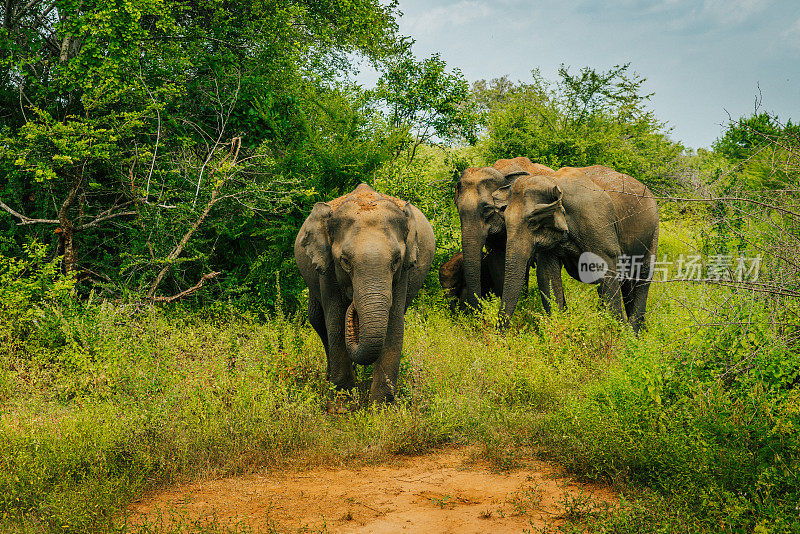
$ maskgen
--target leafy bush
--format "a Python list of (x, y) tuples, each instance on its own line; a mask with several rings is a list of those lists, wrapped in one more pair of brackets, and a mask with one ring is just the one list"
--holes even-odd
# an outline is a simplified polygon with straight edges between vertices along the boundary
[(0, 255), (0, 344), (7, 346), (24, 344), (32, 335), (44, 338), (53, 334), (53, 330), (58, 322), (61, 307), (70, 308), (74, 299), (75, 277), (61, 273), (61, 257), (48, 259), (48, 247), (40, 243), (33, 242), (24, 246), (25, 258), (14, 258)]
[(522, 155), (549, 167), (604, 165), (633, 176), (656, 191), (674, 191), (682, 188), (683, 146), (669, 139), (667, 129), (646, 106), (651, 95), (641, 94), (645, 79), (629, 70), (629, 65), (621, 65), (602, 73), (587, 67), (572, 75), (564, 65), (559, 71), (560, 80), (554, 85), (543, 78), (537, 69), (532, 70), (532, 81), (515, 83), (506, 78), (477, 82), (473, 91), (488, 113), (486, 132), (478, 145), (488, 162)]

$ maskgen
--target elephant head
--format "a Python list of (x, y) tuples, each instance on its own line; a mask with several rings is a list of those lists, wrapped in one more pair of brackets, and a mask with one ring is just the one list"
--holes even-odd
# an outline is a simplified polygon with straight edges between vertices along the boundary
[[(505, 235), (505, 223), (503, 212), (507, 204), (509, 189), (515, 178), (529, 174), (516, 165), (508, 165), (502, 171), (493, 167), (467, 168), (456, 185), (455, 200), (461, 222), (462, 236), (463, 268), (467, 291), (467, 302), (473, 306), (477, 306), (477, 296), (481, 295), (481, 262), (483, 247), (491, 240), (501, 240)], [(499, 245), (504, 248), (505, 243)]]
[(345, 343), (349, 357), (355, 364), (368, 365), (374, 363), (382, 354), (391, 313), (404, 313), (408, 269), (415, 264), (418, 252), (417, 221), (409, 203), (377, 193), (366, 184), (361, 184), (353, 193), (329, 203), (317, 203), (309, 217), (308, 231), (299, 241), (314, 266), (321, 274), (334, 277), (342, 298), (349, 303), (344, 318)]
[(568, 231), (566, 215), (562, 202), (563, 192), (548, 176), (534, 175), (518, 179), (511, 188), (504, 213), (507, 232), (507, 243), (502, 301), (505, 313), (509, 318), (513, 313), (525, 282), (527, 267), (530, 260), (538, 251), (552, 248), (565, 241)]

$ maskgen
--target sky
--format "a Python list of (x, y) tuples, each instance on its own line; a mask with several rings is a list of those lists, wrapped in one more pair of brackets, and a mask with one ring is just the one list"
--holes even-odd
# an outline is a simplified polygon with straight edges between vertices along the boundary
[(645, 91), (654, 93), (650, 108), (673, 129), (670, 137), (692, 148), (709, 147), (720, 134), (729, 116), (735, 118), (751, 114), (760, 90), (761, 110), (777, 114), (781, 120), (800, 121), (800, 0), (568, 0), (534, 1), (512, 0), (400, 0), (400, 32), (416, 40), (413, 50), (420, 59), (438, 51), (450, 67), (458, 67), (470, 82), (507, 75), (513, 80), (531, 81), (530, 70), (539, 67), (545, 78), (556, 81), (558, 68), (563, 62), (573, 73), (586, 65), (601, 71), (630, 61), (631, 69), (646, 78)]

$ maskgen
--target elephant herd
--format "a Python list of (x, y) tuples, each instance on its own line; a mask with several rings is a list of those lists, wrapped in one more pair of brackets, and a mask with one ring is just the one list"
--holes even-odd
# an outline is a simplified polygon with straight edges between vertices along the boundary
[[(574, 279), (597, 284), (601, 299), (621, 321), (626, 317), (636, 333), (642, 326), (658, 238), (658, 208), (651, 191), (636, 179), (603, 166), (553, 169), (520, 157), (498, 161), (492, 167), (466, 168), (455, 187), (455, 202), (462, 226), (462, 250), (439, 268), (439, 279), (454, 308), (478, 307), (478, 298), (493, 293), (501, 297), (505, 319), (510, 318), (523, 291), (527, 291), (530, 268), (534, 268), (545, 311), (550, 312), (553, 301), (563, 310), (565, 303), (561, 277), (562, 266)], [(433, 261), (435, 246), (434, 230), (421, 211), (408, 202), (376, 192), (363, 182), (353, 192), (328, 202), (318, 202), (302, 226), (295, 241), (295, 261), (309, 289), (308, 320), (322, 340), (327, 358), (327, 378), (339, 389), (349, 389), (355, 386), (354, 364), (373, 365), (373, 379), (370, 391), (371, 402), (393, 402), (403, 340), (405, 310), (422, 286)]]

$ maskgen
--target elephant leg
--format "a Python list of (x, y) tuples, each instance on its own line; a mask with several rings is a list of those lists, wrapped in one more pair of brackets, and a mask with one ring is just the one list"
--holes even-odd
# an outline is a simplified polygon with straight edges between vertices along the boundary
[(373, 365), (373, 379), (370, 391), (370, 402), (378, 404), (387, 404), (395, 402), (401, 354), (400, 350), (390, 349)]
[(600, 295), (605, 304), (620, 321), (624, 321), (623, 310), (620, 286), (620, 281), (613, 272), (609, 272), (601, 281)]
[(329, 380), (339, 389), (352, 389), (355, 385), (355, 377), (354, 366), (347, 353), (344, 336), (345, 318), (348, 303), (344, 303), (338, 300), (328, 304), (325, 309), (325, 325), (328, 336), (328, 366), (327, 375)]
[(323, 309), (320, 303), (313, 295), (309, 295), (308, 310), (308, 320), (321, 339), (327, 356), (329, 353), (329, 344)]
[(623, 280), (620, 285), (621, 295), (626, 315), (630, 321), (631, 316), (632, 318), (635, 296), (635, 292), (636, 282), (632, 280)]
[(537, 266), (536, 271), (537, 281), (544, 309), (548, 314), (551, 313), (551, 303), (554, 301), (562, 312), (566, 307), (561, 276), (561, 271), (562, 265), (560, 260), (555, 256), (548, 254), (539, 254), (536, 259)]
[(628, 312), (628, 319), (633, 328), (634, 332), (638, 334), (639, 330), (644, 327), (644, 321), (647, 301), (650, 285), (650, 281), (636, 283), (632, 291), (631, 306)]
[(308, 305), (308, 321), (320, 337), (326, 354), (326, 379), (331, 381), (331, 354), (329, 346), (329, 340), (325, 320), (324, 311), (322, 305), (314, 296), (310, 294)]

